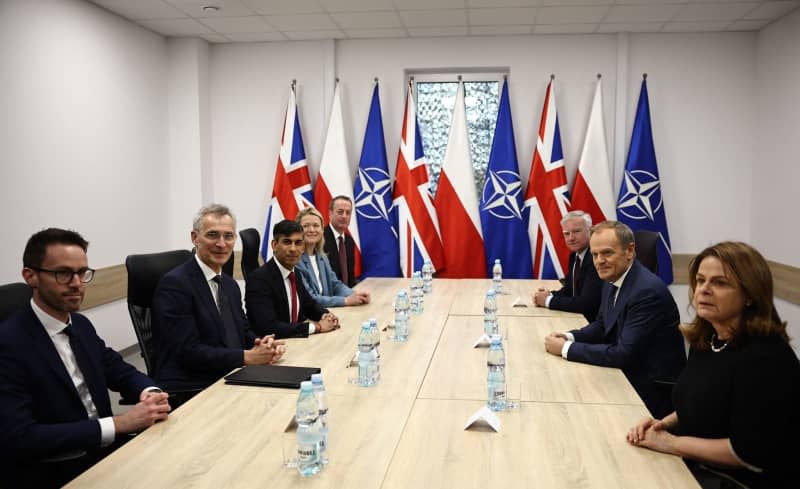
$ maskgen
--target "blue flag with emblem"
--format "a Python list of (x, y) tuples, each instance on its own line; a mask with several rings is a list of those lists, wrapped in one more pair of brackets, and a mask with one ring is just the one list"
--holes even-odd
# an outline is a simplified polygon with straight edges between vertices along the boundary
[(499, 108), (486, 176), (480, 203), (480, 215), (484, 238), (484, 245), (488, 271), (490, 276), (495, 259), (501, 259), (504, 278), (532, 278), (532, 264), (530, 244), (527, 233), (527, 225), (523, 218), (522, 186), (519, 173), (508, 90), (507, 80), (502, 87)]
[(374, 87), (354, 191), (355, 209), (361, 244), (362, 271), (361, 279), (369, 277), (396, 277), (400, 275), (398, 235), (396, 231), (396, 214), (392, 206), (392, 188), (390, 175), (388, 169), (379, 95), (379, 87), (377, 81)]
[(642, 82), (640, 95), (625, 169), (617, 203), (617, 216), (620, 221), (628, 225), (633, 231), (646, 230), (660, 233), (657, 247), (658, 263), (658, 275), (667, 284), (671, 284), (673, 280), (670, 240), (663, 197), (653, 141), (646, 78)]

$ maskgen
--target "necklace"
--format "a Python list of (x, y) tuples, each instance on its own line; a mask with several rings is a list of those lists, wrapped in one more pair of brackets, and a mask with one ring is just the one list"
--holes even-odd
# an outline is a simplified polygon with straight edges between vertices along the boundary
[(717, 340), (717, 336), (716, 333), (713, 333), (711, 338), (710, 345), (712, 351), (715, 352), (720, 352), (722, 351), (727, 347), (729, 340), (724, 342), (721, 346), (717, 347), (715, 345), (715, 341)]

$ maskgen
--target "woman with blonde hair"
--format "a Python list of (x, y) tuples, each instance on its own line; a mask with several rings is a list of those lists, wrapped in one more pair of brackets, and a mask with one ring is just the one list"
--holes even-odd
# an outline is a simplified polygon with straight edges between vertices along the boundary
[(797, 485), (794, 467), (800, 435), (800, 363), (790, 345), (785, 322), (781, 321), (773, 302), (773, 281), (768, 265), (760, 253), (745, 243), (722, 242), (703, 250), (689, 265), (690, 299), (697, 316), (692, 323), (681, 328), (690, 348), (688, 362), (673, 391), (674, 412), (661, 420), (645, 419), (629, 431), (626, 438), (631, 444), (683, 457), (703, 487), (783, 488)]
[(354, 291), (338, 279), (332, 269), (327, 257), (324, 253), (324, 229), (323, 218), (315, 208), (305, 208), (298, 213), (296, 220), (303, 229), (305, 251), (295, 268), (299, 271), (306, 290), (322, 307), (333, 307), (359, 305), (370, 303), (370, 296), (368, 292)]

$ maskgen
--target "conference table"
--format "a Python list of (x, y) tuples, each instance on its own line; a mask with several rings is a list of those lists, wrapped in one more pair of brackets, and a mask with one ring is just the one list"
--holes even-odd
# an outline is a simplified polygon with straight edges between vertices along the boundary
[[(327, 334), (287, 340), (288, 350), (280, 364), (321, 367), (329, 399), (329, 464), (317, 475), (307, 479), (285, 465), (294, 448), (293, 418), (298, 390), (228, 385), (220, 380), (172, 413), (168, 420), (149, 428), (66, 486), (70, 488), (334, 488), (339, 489), (535, 487), (540, 488), (699, 488), (680, 458), (631, 446), (625, 440), (625, 432), (648, 412), (620, 370), (568, 362), (543, 350), (544, 337), (550, 332), (578, 328), (587, 322), (579, 315), (532, 307), (512, 307), (512, 302), (528, 299), (535, 288), (558, 288), (557, 281), (505, 280), (498, 313), (506, 351), (508, 396), (518, 407), (497, 414), (502, 426), (498, 433), (482, 422), (465, 429), (466, 420), (486, 403), (486, 349), (473, 346), (483, 332), (483, 298), (492, 280), (472, 279), (434, 279), (433, 293), (425, 296), (423, 313), (411, 316), (409, 340), (403, 344), (390, 340), (394, 298), (399, 288), (408, 288), (408, 279), (369, 278), (358, 286), (372, 293), (372, 302), (366, 306), (331, 309), (340, 319), (343, 328)], [(358, 369), (351, 366), (361, 323), (369, 318), (377, 319), (381, 332), (381, 380), (369, 389), (351, 383)]]

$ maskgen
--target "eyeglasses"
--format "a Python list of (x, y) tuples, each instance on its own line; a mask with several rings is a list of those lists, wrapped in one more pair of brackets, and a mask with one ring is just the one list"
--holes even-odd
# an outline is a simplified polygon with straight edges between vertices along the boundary
[(207, 240), (214, 242), (217, 242), (221, 238), (227, 243), (235, 242), (236, 237), (235, 233), (228, 232), (222, 233), (215, 231), (210, 231), (202, 235)]
[(77, 275), (79, 279), (82, 283), (88, 283), (92, 281), (95, 271), (94, 269), (88, 268), (76, 271), (68, 270), (51, 270), (34, 267), (28, 267), (36, 271), (43, 272), (52, 273), (57, 283), (62, 284), (67, 284), (71, 281), (73, 276)]

